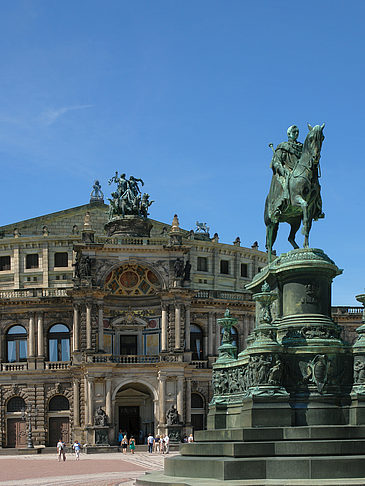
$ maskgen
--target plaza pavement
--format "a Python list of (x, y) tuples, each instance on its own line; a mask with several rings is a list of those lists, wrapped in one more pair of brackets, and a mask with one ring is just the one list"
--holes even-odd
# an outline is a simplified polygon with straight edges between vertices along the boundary
[(145, 472), (163, 469), (164, 456), (156, 453), (150, 454), (146, 452), (137, 452), (133, 455), (118, 453), (92, 454), (80, 454), (80, 460), (76, 461), (73, 454), (67, 453), (65, 462), (58, 462), (56, 454), (9, 456), (0, 456), (0, 486), (101, 486), (134, 486), (134, 480)]

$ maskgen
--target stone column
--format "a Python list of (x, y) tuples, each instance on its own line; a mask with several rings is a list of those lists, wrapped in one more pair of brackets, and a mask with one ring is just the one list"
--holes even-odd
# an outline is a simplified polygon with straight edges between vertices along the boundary
[(91, 320), (91, 303), (87, 303), (86, 306), (86, 346), (89, 351), (92, 347), (92, 339)]
[(185, 310), (185, 347), (186, 351), (190, 351), (190, 332), (191, 314), (191, 310), (190, 305), (186, 305)]
[(80, 424), (80, 397), (79, 384), (79, 380), (75, 379), (73, 383), (73, 392), (74, 412), (74, 426), (79, 428)]
[(40, 358), (44, 357), (44, 337), (43, 318), (43, 314), (38, 314), (37, 321), (38, 346), (37, 353), (38, 357)]
[(187, 378), (186, 383), (186, 419), (185, 423), (186, 425), (190, 425), (191, 423), (191, 378)]
[(79, 344), (80, 340), (79, 337), (80, 333), (79, 322), (79, 308), (77, 304), (74, 304), (73, 325), (73, 350), (74, 352), (79, 351)]
[(162, 426), (165, 424), (165, 399), (166, 377), (160, 375), (159, 378), (159, 425)]
[(88, 424), (92, 425), (93, 424), (94, 412), (94, 408), (93, 404), (94, 400), (94, 379), (89, 377), (88, 382)]
[(184, 377), (182, 376), (178, 376), (177, 379), (177, 409), (179, 416), (181, 422), (184, 422), (184, 404), (183, 397), (184, 399), (183, 393)]
[(104, 351), (104, 337), (103, 318), (103, 305), (99, 303), (98, 312), (98, 350), (100, 351)]
[(167, 351), (167, 337), (168, 317), (168, 308), (167, 304), (163, 303), (162, 306), (161, 328), (161, 351)]
[(105, 385), (106, 403), (106, 414), (108, 418), (109, 424), (112, 424), (113, 420), (112, 413), (112, 400), (111, 383), (111, 379), (107, 378), (105, 381)]
[(180, 332), (181, 334), (181, 309), (180, 304), (175, 304), (175, 349), (180, 349), (181, 347)]
[(215, 354), (218, 355), (218, 348), (220, 347), (221, 343), (221, 329), (216, 319), (216, 349)]
[(208, 317), (208, 356), (212, 356), (213, 354), (213, 313), (209, 312)]
[(31, 314), (29, 318), (29, 325), (28, 346), (28, 357), (33, 358), (35, 355), (35, 321), (34, 314)]

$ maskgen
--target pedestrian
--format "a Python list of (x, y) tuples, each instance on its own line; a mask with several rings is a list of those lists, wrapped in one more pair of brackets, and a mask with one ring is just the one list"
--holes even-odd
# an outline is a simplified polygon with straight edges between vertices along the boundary
[(164, 438), (165, 450), (166, 454), (170, 453), (169, 452), (169, 436), (166, 434)]
[(127, 449), (128, 443), (127, 435), (124, 435), (122, 441), (121, 440), (122, 450), (123, 454), (126, 454), (127, 453)]
[(80, 458), (81, 445), (80, 444), (76, 439), (72, 447), (75, 453), (75, 460), (79, 460)]
[(158, 453), (160, 450), (160, 437), (158, 434), (155, 439), (154, 446), (154, 452)]
[(65, 447), (65, 443), (63, 442), (61, 438), (60, 438), (57, 444), (57, 450), (58, 462), (60, 462), (62, 457), (63, 462), (64, 461), (66, 461)]
[(194, 441), (193, 436), (193, 434), (190, 434), (188, 438), (188, 443), (192, 443)]
[(164, 436), (162, 435), (161, 434), (159, 443), (160, 445), (160, 453), (164, 454), (165, 452), (165, 447)]
[(118, 435), (118, 439), (117, 437), (118, 443), (121, 447), (122, 446), (122, 442), (124, 435), (121, 429), (120, 428)]
[(183, 439), (183, 443), (188, 443), (188, 438), (186, 434)]
[(131, 436), (130, 440), (129, 441), (129, 445), (131, 453), (134, 454), (135, 448), (135, 441), (134, 436)]
[(151, 433), (150, 433), (147, 439), (148, 448), (148, 452), (151, 453), (153, 452), (153, 447), (155, 443), (155, 440)]

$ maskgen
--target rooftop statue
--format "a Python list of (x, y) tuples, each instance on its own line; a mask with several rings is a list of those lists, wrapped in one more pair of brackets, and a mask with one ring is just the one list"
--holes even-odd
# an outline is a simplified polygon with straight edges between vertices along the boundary
[(115, 174), (108, 182), (110, 186), (113, 182), (117, 184), (117, 188), (116, 191), (111, 193), (112, 199), (108, 198), (110, 202), (109, 209), (109, 220), (125, 217), (127, 215), (132, 215), (147, 218), (149, 208), (154, 201), (149, 200), (150, 196), (146, 193), (142, 194), (139, 186), (139, 182), (143, 187), (144, 183), (142, 179), (138, 179), (132, 176), (128, 179), (126, 179), (126, 174), (122, 173), (119, 177), (117, 170)]
[(90, 200), (93, 201), (103, 201), (104, 195), (101, 189), (101, 186), (98, 180), (95, 180), (92, 191), (90, 195)]
[[(299, 129), (294, 125), (287, 129), (288, 141), (279, 144), (274, 152), (271, 163), (273, 174), (269, 193), (266, 200), (264, 218), (267, 229), (266, 236), (266, 246), (270, 264), (273, 245), (276, 239), (279, 223), (286, 222), (290, 224), (291, 228), (288, 240), (295, 249), (299, 247), (295, 240), (295, 236), (302, 222), (302, 232), (304, 236), (304, 248), (309, 247), (309, 234), (313, 221), (324, 217), (322, 210), (322, 203), (319, 180), (320, 175), (319, 166), (321, 147), (324, 139), (323, 130), (325, 125), (311, 127), (308, 123), (309, 132), (303, 144), (297, 141)], [(272, 150), (274, 145), (270, 144)]]

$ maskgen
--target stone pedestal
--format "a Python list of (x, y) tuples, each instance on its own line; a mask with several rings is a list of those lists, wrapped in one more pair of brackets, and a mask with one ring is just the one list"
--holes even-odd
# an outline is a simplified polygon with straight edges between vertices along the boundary
[(122, 218), (117, 218), (113, 219), (107, 223), (104, 227), (106, 231), (108, 236), (115, 236), (138, 237), (150, 237), (150, 232), (152, 228), (152, 224), (147, 218), (143, 218), (138, 216), (128, 216), (128, 215)]
[(182, 428), (183, 428), (182, 424), (176, 424), (174, 425), (167, 425), (166, 430), (169, 437), (171, 443), (177, 443), (181, 442), (182, 436)]
[(109, 445), (108, 434), (109, 427), (107, 426), (95, 426), (94, 430), (95, 436), (95, 440), (94, 442), (96, 446), (105, 446)]
[[(331, 320), (331, 285), (333, 278), (342, 272), (321, 249), (299, 249), (284, 254), (261, 271), (246, 288), (254, 293), (253, 297), (256, 302), (256, 326), (247, 340), (249, 346), (235, 359), (229, 347), (230, 336), (227, 330), (226, 337), (227, 349), (221, 347), (219, 359), (213, 366), (213, 396), (208, 416), (208, 430), (195, 433), (195, 443), (180, 446), (181, 455), (166, 460), (164, 474), (154, 473), (136, 481), (141, 486), (184, 484), (188, 485), (215, 484), (235, 485), (240, 480), (275, 479), (320, 479), (364, 477), (365, 473), (365, 377), (365, 324), (359, 328), (360, 339), (354, 347), (355, 364), (353, 385), (353, 368), (352, 349), (340, 339), (341, 328)], [(365, 302), (365, 294), (360, 300)]]

